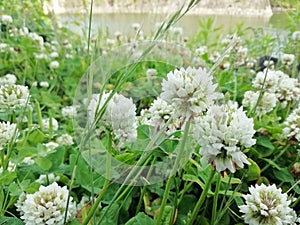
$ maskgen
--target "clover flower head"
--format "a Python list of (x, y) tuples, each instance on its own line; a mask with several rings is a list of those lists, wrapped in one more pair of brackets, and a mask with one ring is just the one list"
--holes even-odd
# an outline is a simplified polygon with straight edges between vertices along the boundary
[(7, 85), (12, 85), (16, 83), (17, 79), (15, 75), (13, 74), (6, 74), (5, 76), (1, 77), (0, 78), (0, 85), (9, 84)]
[[(125, 143), (129, 143), (134, 142), (137, 136), (137, 122), (136, 115), (135, 110), (136, 112), (136, 107), (131, 99), (127, 98), (120, 94), (115, 93), (109, 101), (106, 108), (104, 113), (100, 121), (100, 125), (106, 129), (110, 130), (114, 134), (116, 139), (119, 141), (118, 146), (123, 147)], [(97, 122), (99, 121), (94, 121), (104, 104), (107, 100), (111, 93), (103, 93), (101, 98), (99, 94), (93, 94), (88, 106), (89, 120), (91, 122)]]
[(300, 141), (300, 107), (298, 107), (289, 115), (284, 123), (286, 127), (283, 129), (283, 133), (286, 137), (291, 139), (295, 138), (298, 141)]
[(277, 101), (276, 94), (274, 93), (270, 93), (266, 92), (262, 93), (262, 95), (260, 101), (258, 102), (260, 93), (257, 90), (256, 92), (252, 91), (246, 91), (244, 95), (244, 98), (242, 102), (243, 106), (247, 107), (249, 110), (253, 110), (255, 107), (256, 105), (256, 109), (255, 111), (256, 115), (261, 116), (271, 111), (275, 108)]
[(55, 142), (51, 141), (50, 142), (43, 144), (46, 148), (47, 152), (51, 152), (54, 151), (58, 146), (59, 148), (59, 144)]
[(288, 200), (288, 195), (282, 192), (281, 188), (277, 188), (275, 184), (267, 186), (263, 184), (259, 185), (256, 184), (254, 188), (252, 185), (249, 189), (250, 194), (242, 195), (245, 200), (245, 205), (239, 206), (240, 210), (244, 215), (242, 216), (244, 220), (247, 224), (254, 225), (268, 225), (272, 224), (277, 225), (286, 225), (291, 224), (295, 225), (296, 217), (296, 213), (289, 206), (292, 200)]
[(207, 53), (208, 51), (207, 46), (200, 46), (199, 48), (195, 49), (195, 53), (197, 56), (201, 56)]
[(236, 168), (243, 168), (244, 164), (250, 164), (247, 159), (246, 155), (242, 151), (241, 147), (250, 147), (256, 143), (255, 139), (252, 138), (255, 132), (253, 119), (247, 117), (245, 112), (243, 110), (241, 106), (239, 109), (237, 103), (230, 102), (225, 105), (214, 105), (209, 108), (205, 116), (202, 116), (195, 119), (193, 134), (194, 137), (198, 142), (200, 146), (200, 154), (202, 154), (202, 159), (214, 165), (217, 171), (222, 172), (228, 170), (233, 173), (236, 171)]
[(55, 69), (59, 67), (59, 65), (60, 65), (58, 61), (52, 61), (49, 66), (50, 66), (51, 69)]
[(197, 69), (189, 67), (186, 69), (182, 68), (179, 70), (175, 69), (167, 74), (167, 79), (162, 81), (162, 92), (160, 98), (165, 101), (169, 104), (172, 104), (175, 109), (176, 107), (176, 113), (179, 117), (186, 118), (190, 118), (196, 115), (202, 114), (205, 111), (218, 99), (223, 95), (215, 91), (217, 85), (213, 83), (213, 79), (212, 75), (207, 73), (206, 70), (201, 68)]
[(6, 108), (12, 108), (23, 107), (28, 103), (30, 95), (29, 96), (29, 91), (27, 86), (11, 84), (3, 84), (5, 85), (0, 85), (0, 103), (1, 107)]
[(67, 222), (73, 219), (76, 215), (76, 204), (71, 196), (69, 200), (68, 211), (66, 212), (66, 208), (68, 197), (69, 192), (66, 186), (62, 187), (58, 186), (59, 185), (55, 182), (47, 186), (42, 185), (36, 193), (32, 194), (21, 194), (17, 203), (16, 206), (21, 215), (21, 219), (26, 223), (24, 224), (37, 225), (43, 224), (52, 225), (63, 225), (64, 221), (65, 213), (67, 214)]
[(18, 134), (18, 130), (16, 124), (8, 122), (0, 122), (0, 150), (2, 150), (4, 146), (10, 142), (14, 136)]
[(276, 71), (276, 73), (279, 78), (277, 87), (276, 91), (276, 95), (278, 99), (280, 102), (293, 101), (298, 101), (300, 98), (300, 85), (299, 81), (295, 78), (292, 78), (288, 75), (280, 71)]
[(49, 87), (49, 83), (47, 81), (43, 81), (38, 84), (42, 87), (46, 87), (45, 88)]
[(72, 145), (74, 144), (72, 136), (68, 134), (65, 134), (61, 135), (61, 136), (56, 139), (58, 140), (56, 140), (59, 145), (64, 145), (69, 146), (67, 145)]
[(160, 98), (158, 98), (154, 100), (149, 109), (145, 109), (141, 111), (141, 123), (156, 127), (159, 130), (163, 129), (167, 123), (166, 132), (167, 133), (172, 133), (176, 131), (176, 130), (180, 128), (180, 120), (179, 118), (174, 116), (175, 114), (175, 108), (170, 104)]
[(1, 22), (5, 24), (9, 24), (10, 22), (10, 25), (13, 21), (13, 18), (9, 15), (2, 15), (1, 18)]
[(276, 72), (272, 70), (268, 70), (266, 69), (263, 71), (261, 71), (257, 73), (255, 78), (252, 82), (254, 87), (258, 89), (259, 89), (263, 88), (269, 92), (275, 92), (275, 91), (277, 88), (278, 80), (279, 80), (278, 76)]
[(42, 119), (42, 129), (45, 130), (49, 130), (51, 126), (50, 122), (52, 123), (52, 130), (54, 131), (58, 130), (58, 122), (55, 118), (51, 118), (51, 121), (50, 120), (50, 118), (44, 118), (46, 119)]
[(281, 58), (281, 60), (283, 64), (284, 65), (288, 66), (292, 65), (295, 59), (295, 55), (293, 54), (283, 54)]
[(294, 32), (293, 33), (291, 39), (292, 37), (292, 40), (296, 41), (300, 41), (300, 31), (299, 30)]
[(157, 75), (157, 70), (153, 68), (148, 68), (150, 69), (147, 69), (146, 73), (146, 77), (149, 79), (156, 75)]
[(55, 176), (55, 174), (51, 173), (49, 174), (41, 174), (37, 180), (36, 178), (36, 182), (37, 182), (43, 185), (50, 183), (50, 184), (56, 182), (57, 182), (61, 179), (60, 178), (59, 176)]
[(75, 106), (65, 106), (67, 107), (63, 107), (62, 110), (62, 116), (64, 117), (71, 118), (76, 116), (77, 114), (77, 107)]

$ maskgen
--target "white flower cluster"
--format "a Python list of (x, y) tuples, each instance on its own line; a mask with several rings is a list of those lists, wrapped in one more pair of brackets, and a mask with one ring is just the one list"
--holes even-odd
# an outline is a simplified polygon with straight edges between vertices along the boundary
[(49, 153), (53, 151), (58, 147), (59, 147), (59, 144), (55, 142), (51, 141), (50, 142), (43, 144), (46, 148), (47, 152), (49, 152)]
[(49, 174), (41, 174), (37, 180), (36, 178), (36, 182), (37, 182), (44, 185), (45, 184), (57, 182), (61, 179), (60, 178), (59, 176), (55, 176), (55, 174), (51, 173)]
[(246, 202), (245, 205), (239, 206), (240, 212), (244, 213), (243, 218), (246, 223), (252, 225), (268, 225), (272, 224), (277, 225), (295, 225), (296, 217), (296, 213), (289, 206), (292, 200), (288, 200), (288, 196), (286, 193), (282, 193), (281, 189), (276, 187), (275, 184), (267, 186), (263, 184), (258, 186), (257, 183), (254, 188), (252, 185), (249, 189), (250, 194), (242, 195)]
[(76, 116), (77, 114), (77, 107), (75, 106), (67, 106), (63, 108), (62, 109), (62, 115), (63, 117), (72, 118)]
[[(149, 109), (143, 109), (141, 112), (141, 122), (142, 124), (146, 124), (152, 126), (153, 126), (158, 129), (156, 130), (166, 129), (166, 133), (170, 134), (174, 132), (179, 128), (180, 128), (180, 120), (178, 117), (174, 117), (175, 113), (175, 108), (170, 104), (160, 98), (156, 98), (158, 99), (154, 100)], [(167, 127), (165, 129), (165, 127), (167, 123)]]
[(207, 73), (206, 70), (201, 68), (197, 69), (189, 67), (186, 69), (182, 68), (179, 70), (175, 69), (167, 74), (167, 80), (164, 79), (162, 82), (162, 92), (160, 98), (165, 101), (169, 104), (172, 104), (175, 109), (176, 107), (176, 113), (179, 117), (186, 118), (190, 118), (194, 116), (200, 115), (209, 108), (209, 106), (213, 105), (215, 101), (221, 97), (221, 94), (214, 91), (216, 90), (217, 84), (213, 84), (213, 79), (212, 75)]
[(61, 136), (56, 139), (58, 140), (56, 140), (59, 145), (64, 145), (69, 146), (67, 145), (72, 145), (74, 144), (72, 136), (68, 134), (65, 134), (61, 135)]
[(282, 64), (286, 66), (288, 66), (292, 65), (295, 59), (295, 55), (293, 54), (283, 54), (281, 58)]
[[(66, 186), (62, 187), (58, 186), (59, 185), (55, 182), (47, 186), (41, 186), (37, 192), (33, 194), (24, 194), (20, 195), (19, 199), (16, 205), (17, 209), (21, 213), (21, 218), (26, 224), (35, 225), (47, 224), (48, 225), (63, 225), (65, 215), (69, 192)], [(67, 222), (73, 219), (76, 215), (76, 204), (70, 196), (68, 209), (67, 214)]]
[(29, 99), (29, 91), (27, 86), (12, 84), (5, 84), (0, 86), (0, 103), (1, 107), (10, 108), (22, 107), (26, 105), (28, 103)]
[(9, 84), (7, 85), (12, 85), (16, 83), (17, 79), (15, 75), (13, 74), (6, 74), (5, 76), (1, 77), (0, 78), (0, 85)]
[(237, 103), (230, 102), (225, 105), (218, 106), (218, 105), (211, 106), (208, 110), (205, 116), (202, 116), (195, 119), (195, 124), (193, 134), (194, 137), (198, 142), (200, 146), (200, 154), (202, 154), (202, 159), (207, 161), (215, 166), (217, 171), (221, 172), (228, 170), (233, 173), (235, 172), (237, 168), (243, 168), (244, 164), (250, 164), (247, 159), (246, 155), (241, 151), (241, 147), (249, 148), (257, 142), (252, 138), (255, 132), (254, 128), (254, 123), (252, 118), (248, 118), (242, 108), (241, 106), (239, 109)]
[(14, 136), (18, 134), (18, 130), (16, 124), (8, 122), (0, 122), (0, 150), (2, 150), (5, 145), (9, 143)]
[(50, 120), (50, 118), (44, 118), (46, 119), (42, 119), (42, 128), (43, 130), (47, 130), (47, 132), (50, 128), (50, 122), (52, 123), (52, 130), (54, 131), (58, 130), (59, 124), (58, 126), (58, 122), (55, 118), (51, 118), (51, 121)]
[[(119, 142), (118, 146), (123, 147), (125, 143), (129, 143), (134, 142), (137, 136), (137, 130), (136, 107), (132, 100), (127, 98), (120, 94), (115, 94), (110, 100), (107, 105), (106, 111), (101, 119), (101, 125), (107, 129), (111, 130)], [(89, 115), (90, 121), (94, 122), (95, 118), (97, 117), (97, 113), (100, 111), (108, 97), (109, 97), (110, 93), (103, 93), (100, 100), (100, 94), (93, 94), (90, 102), (88, 106)]]
[[(257, 91), (249, 91), (245, 92), (244, 97), (242, 104), (247, 107), (252, 111), (256, 105), (256, 115), (260, 116), (273, 110), (277, 103), (277, 102), (281, 103), (282, 108), (286, 106), (288, 101), (298, 101), (300, 98), (300, 84), (297, 79), (289, 77), (289, 76), (281, 71), (275, 71), (270, 69), (266, 69), (262, 72), (258, 72), (255, 78), (252, 82)], [(258, 102), (261, 89), (262, 91), (260, 101)]]
[(2, 15), (1, 18), (1, 22), (5, 24), (8, 24), (13, 22), (13, 18), (9, 15)]
[(286, 127), (283, 130), (283, 134), (288, 138), (294, 138), (298, 141), (300, 141), (300, 107), (299, 107), (294, 110), (293, 111), (287, 118), (284, 124), (285, 124)]

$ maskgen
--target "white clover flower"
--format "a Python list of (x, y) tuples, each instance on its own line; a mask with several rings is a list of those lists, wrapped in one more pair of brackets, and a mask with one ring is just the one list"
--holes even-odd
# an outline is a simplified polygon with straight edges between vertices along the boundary
[(32, 165), (36, 162), (30, 157), (25, 157), (22, 161), (22, 163), (29, 165)]
[(69, 146), (67, 145), (72, 145), (74, 144), (72, 136), (68, 134), (65, 134), (61, 135), (61, 136), (57, 138), (56, 142), (60, 145), (65, 145)]
[(5, 76), (1, 77), (0, 78), (0, 85), (8, 84), (11, 85), (15, 84), (17, 80), (16, 76), (13, 74), (6, 74)]
[(116, 41), (113, 39), (109, 39), (109, 37), (106, 41), (106, 43), (108, 46), (112, 46), (115, 45)]
[(47, 81), (43, 81), (38, 84), (42, 87), (47, 87), (45, 88), (49, 87), (49, 83)]
[(256, 143), (256, 140), (252, 138), (255, 132), (254, 128), (254, 123), (252, 118), (248, 118), (242, 108), (241, 106), (239, 109), (237, 103), (227, 103), (229, 104), (220, 106), (214, 105), (209, 108), (206, 115), (196, 118), (193, 133), (195, 140), (197, 140), (200, 146), (200, 154), (202, 154), (202, 159), (207, 161), (215, 166), (217, 171), (221, 172), (228, 170), (233, 173), (236, 171), (236, 168), (243, 168), (245, 164), (250, 164), (247, 159), (246, 155), (241, 151), (241, 147), (249, 148)]
[(2, 15), (1, 18), (1, 22), (5, 24), (12, 23), (13, 22), (13, 18), (9, 15)]
[(137, 124), (136, 115), (135, 110), (136, 112), (136, 107), (133, 102), (132, 99), (129, 99), (119, 94), (115, 94), (109, 104), (111, 114), (110, 114), (113, 131), (115, 135), (115, 136), (119, 141), (119, 147), (123, 147), (125, 143), (131, 143), (135, 141), (137, 136)]
[(294, 138), (298, 141), (300, 141), (300, 107), (298, 107), (289, 115), (284, 123), (286, 127), (283, 130), (283, 134), (288, 138)]
[(284, 65), (288, 66), (292, 65), (295, 59), (295, 55), (293, 54), (283, 54), (281, 58), (281, 60), (283, 64)]
[(75, 106), (67, 106), (63, 108), (62, 109), (62, 115), (63, 117), (72, 118), (76, 116), (77, 114), (77, 107)]
[(277, 87), (276, 92), (275, 91), (277, 97), (280, 102), (291, 101), (298, 101), (300, 97), (300, 85), (299, 81), (295, 78), (292, 78), (280, 71), (276, 71), (276, 73), (279, 78)]
[(51, 152), (54, 151), (58, 146), (59, 148), (59, 144), (55, 142), (52, 141), (44, 144), (43, 145), (45, 146), (47, 150), (47, 152)]
[(207, 53), (208, 51), (207, 46), (202, 46), (200, 47), (195, 50), (195, 54), (198, 56), (201, 56)]
[(40, 46), (43, 46), (44, 44), (44, 42), (43, 37), (34, 32), (29, 32), (28, 35), (29, 38), (35, 41), (37, 41)]
[(267, 68), (272, 69), (270, 70), (274, 70), (275, 64), (276, 63), (272, 60), (265, 60), (263, 63), (263, 65)]
[(60, 55), (56, 52), (52, 52), (51, 54), (50, 52), (50, 57), (53, 58), (58, 58), (59, 56)]
[[(45, 130), (49, 130), (50, 128), (50, 119), (48, 118), (44, 118), (46, 119), (42, 119), (42, 129)], [(58, 130), (58, 122), (55, 118), (51, 118), (52, 126), (52, 130), (54, 131)]]
[(139, 23), (134, 23), (131, 25), (134, 30), (136, 31), (140, 30), (141, 26)]
[(148, 68), (146, 72), (146, 76), (149, 80), (150, 79), (154, 76), (157, 75), (157, 70), (153, 68), (149, 68), (149, 70)]
[(243, 106), (247, 107), (248, 109), (252, 111), (256, 105), (256, 108), (255, 113), (259, 116), (261, 116), (271, 111), (275, 108), (277, 101), (277, 99), (275, 93), (271, 93), (265, 92), (263, 93), (259, 102), (258, 102), (259, 96), (259, 92), (250, 91), (246, 91), (248, 92), (245, 92), (243, 101), (242, 102)]
[(220, 93), (214, 92), (218, 84), (213, 84), (213, 79), (212, 75), (207, 73), (206, 70), (201, 68), (197, 69), (189, 67), (186, 69), (182, 68), (179, 70), (172, 71), (167, 74), (167, 80), (164, 79), (162, 82), (162, 92), (160, 98), (170, 104), (172, 104), (175, 109), (176, 107), (176, 114), (180, 117), (185, 118), (189, 118), (195, 115), (201, 114), (218, 99), (221, 97)]
[(47, 184), (51, 184), (55, 182), (58, 182), (60, 180), (60, 176), (55, 176), (55, 174), (51, 173), (49, 174), (41, 174), (37, 180), (36, 178), (36, 182), (37, 182), (43, 185)]
[(239, 46), (237, 52), (238, 57), (246, 58), (245, 57), (247, 56), (248, 52), (248, 48), (247, 47)]
[(263, 184), (259, 185), (256, 184), (254, 188), (252, 185), (249, 189), (250, 194), (242, 195), (245, 200), (245, 205), (239, 206), (240, 210), (244, 215), (242, 216), (244, 220), (247, 224), (254, 225), (268, 225), (272, 224), (277, 225), (295, 225), (296, 217), (296, 213), (289, 206), (292, 200), (288, 200), (288, 195), (282, 192), (281, 188), (277, 188), (275, 184), (267, 186)]
[(59, 65), (60, 65), (58, 61), (52, 61), (49, 66), (51, 69), (55, 69), (59, 67)]
[[(115, 136), (119, 141), (118, 147), (123, 147), (125, 142), (126, 143), (134, 142), (137, 136), (137, 123), (135, 111), (136, 107), (131, 99), (129, 99), (119, 94), (115, 94), (108, 103), (106, 110), (103, 116), (100, 121), (102, 126), (103, 126), (107, 129), (111, 130)], [(109, 97), (110, 93), (103, 93), (101, 100), (99, 94), (93, 94), (90, 102), (88, 106), (89, 116), (90, 121), (94, 121), (96, 114), (100, 111), (108, 97)]]
[(4, 43), (0, 43), (0, 52), (6, 52), (6, 51), (9, 46), (8, 44)]
[(209, 56), (209, 60), (213, 63), (216, 63), (217, 61), (220, 57), (221, 56), (219, 52), (215, 52), (213, 53)]
[(29, 95), (28, 86), (18, 85), (13, 84), (13, 85), (6, 84), (4, 85), (0, 85), (0, 102), (1, 108), (11, 108), (22, 107), (26, 105), (29, 101)]
[(276, 72), (272, 70), (267, 70), (266, 68), (263, 72), (261, 71), (257, 73), (255, 78), (252, 82), (254, 87), (258, 89), (261, 89), (263, 86), (264, 90), (265, 90), (269, 92), (275, 92), (278, 87), (277, 88), (279, 78)]
[[(24, 224), (37, 225), (45, 224), (50, 225), (63, 225), (68, 197), (69, 192), (66, 186), (62, 187), (58, 186), (59, 185), (55, 182), (47, 186), (41, 186), (37, 192), (33, 194), (25, 194), (21, 195), (18, 202), (16, 206), (21, 215), (21, 219), (26, 223)], [(71, 221), (76, 215), (76, 203), (74, 202), (72, 197), (70, 197), (69, 202), (67, 214), (67, 222)]]
[(249, 58), (247, 58), (246, 61), (246, 66), (249, 70), (250, 69), (255, 67), (256, 59), (255, 59), (251, 57)]
[(34, 54), (34, 55), (37, 60), (44, 59), (48, 59), (48, 56), (44, 53), (39, 53), (41, 54), (35, 53)]
[(300, 41), (300, 31), (296, 31), (294, 32), (293, 32), (292, 36), (292, 40), (296, 41)]
[(180, 120), (178, 117), (174, 117), (176, 109), (170, 104), (160, 98), (156, 98), (158, 99), (154, 100), (149, 109), (143, 110), (141, 112), (141, 123), (156, 127), (159, 131), (160, 130), (164, 128), (166, 124), (168, 124), (166, 128), (166, 133), (172, 133), (176, 131), (176, 130), (180, 128)]

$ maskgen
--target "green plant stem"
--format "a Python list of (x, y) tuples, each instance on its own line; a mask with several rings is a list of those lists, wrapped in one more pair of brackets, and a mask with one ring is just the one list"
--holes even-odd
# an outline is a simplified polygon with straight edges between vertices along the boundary
[(182, 159), (184, 151), (185, 143), (187, 141), (190, 124), (190, 121), (187, 121), (185, 125), (185, 127), (183, 137), (181, 141), (181, 146), (180, 144), (179, 152), (177, 156), (169, 178), (167, 182), (166, 187), (161, 204), (159, 213), (156, 219), (157, 223), (157, 225), (159, 225), (161, 224), (161, 220), (162, 218), (169, 194), (170, 191), (173, 178), (174, 175), (178, 169), (179, 164), (181, 159)]
[(209, 189), (211, 185), (211, 183), (215, 173), (215, 169), (213, 168), (212, 168), (209, 176), (206, 183), (204, 188), (196, 205), (192, 213), (190, 221), (186, 224), (188, 225), (192, 225), (196, 218), (201, 207), (204, 202), (207, 195)]
[(220, 185), (221, 178), (221, 174), (219, 172), (217, 175), (217, 181), (215, 190), (214, 194), (213, 203), (212, 215), (211, 224), (214, 225), (215, 223), (216, 218), (217, 214), (218, 197), (219, 193)]
[[(274, 161), (274, 162), (282, 156), (290, 146), (290, 144), (287, 144), (283, 150), (277, 155), (276, 156), (273, 161)], [(271, 164), (268, 164), (261, 169), (261, 174), (263, 172), (271, 166)]]

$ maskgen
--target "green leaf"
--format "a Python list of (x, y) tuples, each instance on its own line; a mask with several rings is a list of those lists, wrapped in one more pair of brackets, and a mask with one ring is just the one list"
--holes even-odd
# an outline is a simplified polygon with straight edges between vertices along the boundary
[(11, 184), (16, 177), (17, 177), (15, 172), (10, 172), (6, 170), (4, 172), (0, 174), (0, 184), (3, 185), (7, 185)]
[(270, 156), (273, 152), (275, 148), (271, 141), (270, 140), (267, 136), (260, 136), (256, 138), (257, 142), (255, 143), (259, 146), (260, 146), (264, 147), (262, 148), (257, 149), (257, 151), (261, 157), (265, 157)]
[(169, 225), (171, 221), (172, 222), (173, 221), (173, 217), (174, 207), (172, 206), (166, 205), (168, 206), (165, 206), (162, 217), (161, 216), (161, 221), (160, 221), (162, 225)]
[(103, 215), (105, 213), (106, 213), (103, 219), (102, 219), (100, 224), (118, 225), (118, 219), (120, 207), (119, 206), (117, 203), (113, 203), (109, 209), (108, 206), (104, 207), (100, 214)]
[(13, 217), (0, 217), (0, 224), (3, 225), (25, 225), (25, 223), (17, 218)]
[(28, 138), (28, 142), (34, 145), (36, 145), (43, 142), (45, 138), (45, 135), (38, 129), (34, 130), (33, 132), (29, 134)]
[(142, 212), (141, 212), (136, 215), (136, 216), (132, 218), (128, 221), (127, 222), (125, 225), (155, 225), (154, 220), (149, 217)]
[(273, 170), (273, 172), (276, 178), (282, 182), (294, 182), (294, 180), (293, 176), (292, 176), (287, 168), (282, 168), (278, 170)]
[(249, 158), (248, 157), (248, 161), (252, 164), (248, 167), (248, 170), (246, 174), (246, 179), (249, 181), (257, 180), (260, 176), (261, 171), (259, 166), (258, 166), (256, 162)]
[(48, 159), (43, 157), (37, 157), (35, 160), (36, 164), (43, 170), (47, 171), (48, 170), (52, 167), (52, 163), (51, 160)]
[(221, 181), (228, 184), (228, 183), (231, 184), (240, 184), (241, 182), (241, 180), (237, 178), (235, 178), (225, 177), (221, 179)]

